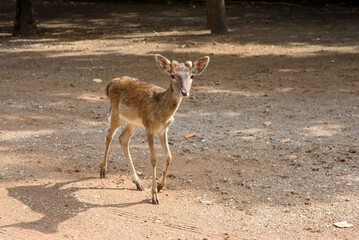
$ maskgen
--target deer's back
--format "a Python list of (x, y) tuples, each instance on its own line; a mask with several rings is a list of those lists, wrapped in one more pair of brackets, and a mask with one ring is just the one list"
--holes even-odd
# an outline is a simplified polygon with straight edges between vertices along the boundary
[(159, 94), (165, 90), (153, 84), (148, 83), (135, 78), (124, 76), (126, 77), (116, 78), (111, 80), (106, 89), (107, 96), (109, 97), (111, 102), (114, 101), (119, 101), (124, 104), (130, 106), (139, 103), (137, 102), (142, 102), (151, 101), (155, 100), (157, 94)]

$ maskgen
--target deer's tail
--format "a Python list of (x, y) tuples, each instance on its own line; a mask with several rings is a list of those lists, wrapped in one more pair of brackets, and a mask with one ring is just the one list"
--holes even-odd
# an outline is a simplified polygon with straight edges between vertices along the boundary
[[(106, 93), (107, 97), (109, 97), (110, 91), (110, 89), (111, 83), (109, 83), (106, 88)], [(110, 105), (109, 114), (109, 120), (111, 116), (112, 107)]]

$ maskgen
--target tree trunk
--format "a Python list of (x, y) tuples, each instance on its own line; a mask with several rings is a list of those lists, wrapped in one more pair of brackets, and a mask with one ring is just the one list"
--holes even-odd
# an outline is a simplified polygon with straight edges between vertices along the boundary
[(34, 35), (38, 34), (38, 30), (34, 19), (34, 10), (32, 2), (32, 0), (16, 0), (16, 14), (15, 23), (13, 31), (13, 35), (16, 36), (27, 36)]
[(223, 35), (227, 34), (226, 16), (225, 9), (225, 4), (224, 0), (210, 0), (211, 4), (210, 11), (211, 9), (211, 33), (215, 35)]
[(206, 25), (207, 29), (211, 29), (212, 25), (211, 20), (212, 16), (211, 18), (211, 0), (206, 0), (206, 11), (207, 21)]

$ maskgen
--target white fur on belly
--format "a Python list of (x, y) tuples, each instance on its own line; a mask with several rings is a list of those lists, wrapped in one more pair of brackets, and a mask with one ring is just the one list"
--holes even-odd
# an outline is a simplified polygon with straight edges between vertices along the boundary
[(129, 119), (124, 116), (120, 114), (120, 119), (124, 121), (129, 124), (134, 125), (139, 127), (144, 128), (144, 126), (142, 121), (143, 120), (139, 118), (135, 119)]

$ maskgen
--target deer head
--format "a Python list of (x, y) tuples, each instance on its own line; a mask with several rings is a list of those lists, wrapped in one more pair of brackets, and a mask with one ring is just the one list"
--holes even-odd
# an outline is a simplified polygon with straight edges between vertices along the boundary
[(199, 75), (205, 70), (209, 62), (210, 58), (207, 56), (200, 58), (193, 63), (190, 60), (184, 63), (180, 63), (174, 60), (173, 59), (172, 64), (168, 59), (161, 55), (157, 54), (156, 53), (155, 57), (157, 65), (161, 71), (167, 74), (171, 77), (171, 83), (173, 88), (175, 92), (179, 93), (183, 97), (189, 96), (190, 91), (192, 83), (194, 76)]

